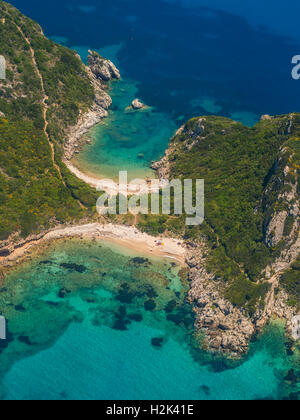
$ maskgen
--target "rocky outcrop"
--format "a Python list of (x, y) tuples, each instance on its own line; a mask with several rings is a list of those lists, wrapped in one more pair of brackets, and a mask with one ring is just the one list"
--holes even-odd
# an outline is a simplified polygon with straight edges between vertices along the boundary
[(84, 144), (89, 141), (84, 135), (94, 126), (100, 123), (102, 119), (106, 118), (108, 115), (108, 110), (112, 103), (112, 99), (106, 91), (107, 85), (103, 82), (104, 78), (99, 76), (100, 66), (99, 68), (95, 65), (102, 60), (106, 62), (101, 68), (106, 70), (104, 73), (108, 75), (107, 71), (111, 74), (111, 78), (119, 78), (120, 76), (118, 71), (114, 65), (108, 60), (101, 59), (98, 53), (92, 53), (89, 57), (89, 63), (92, 63), (90, 67), (86, 67), (86, 71), (89, 77), (91, 83), (94, 89), (95, 95), (94, 102), (88, 111), (80, 116), (76, 125), (70, 128), (66, 139), (64, 149), (65, 149), (64, 158), (67, 160), (71, 160), (74, 154), (78, 154)]
[(300, 338), (300, 315), (293, 317), (291, 324), (292, 332), (292, 336), (294, 340), (299, 340)]
[[(278, 156), (273, 168), (273, 174), (264, 193), (263, 202), (263, 208), (266, 214), (265, 221), (265, 242), (268, 247), (273, 248), (277, 246), (281, 246), (281, 252), (272, 266), (267, 267), (266, 274), (268, 278), (274, 273), (287, 269), (298, 256), (300, 252), (300, 213), (298, 177), (298, 166), (296, 161), (294, 161), (295, 153), (288, 147), (283, 147)], [(290, 124), (287, 130), (291, 130)]]
[(134, 99), (136, 100), (133, 100), (131, 105), (132, 109), (136, 110), (140, 110), (146, 107), (146, 105), (142, 103), (139, 99)]
[(98, 79), (105, 82), (111, 81), (113, 79), (120, 79), (120, 73), (116, 66), (109, 60), (102, 57), (101, 56), (101, 55), (94, 51), (89, 51), (88, 61), (88, 65), (92, 72), (96, 77)]
[(168, 152), (169, 154), (168, 150), (165, 155), (160, 161), (156, 162), (154, 162), (151, 164), (151, 168), (156, 171), (160, 179), (169, 179), (170, 175), (170, 166), (168, 158)]
[(249, 348), (249, 343), (256, 330), (254, 325), (244, 310), (235, 307), (229, 302), (222, 297), (221, 288), (221, 284), (214, 279), (214, 274), (208, 274), (206, 270), (206, 248), (205, 243), (200, 245), (188, 246), (188, 252), (187, 263), (190, 269), (190, 289), (188, 297), (189, 301), (194, 305), (194, 311), (196, 315), (196, 319), (195, 328), (201, 330), (205, 333), (204, 346), (209, 350), (233, 357), (239, 357), (247, 352)]
[[(231, 302), (228, 296), (228, 282), (206, 269), (211, 246), (219, 246), (222, 239), (216, 231), (216, 244), (207, 241), (203, 236), (200, 243), (189, 244), (187, 262), (190, 270), (190, 290), (187, 298), (193, 306), (196, 317), (195, 328), (205, 333), (204, 345), (207, 349), (227, 355), (237, 357), (247, 353), (252, 338), (273, 318), (285, 319), (288, 333), (292, 337), (293, 327), (292, 319), (297, 315), (297, 309), (291, 306), (291, 298), (286, 290), (281, 287), (280, 280), (285, 271), (289, 269), (300, 254), (299, 218), (300, 214), (299, 205), (299, 183), (298, 179), (299, 159), (294, 142), (298, 140), (298, 135), (292, 136), (295, 131), (293, 123), (293, 115), (279, 118), (264, 115), (260, 127), (269, 124), (271, 130), (278, 130), (282, 143), (275, 162), (266, 179), (261, 181), (266, 183), (264, 194), (261, 200), (261, 205), (253, 210), (265, 216), (264, 225), (264, 237), (266, 245), (271, 248), (274, 256), (271, 264), (263, 270), (256, 280), (258, 285), (264, 283), (267, 287), (250, 311), (246, 301), (244, 307), (236, 306)], [(228, 134), (234, 129), (234, 123), (224, 119), (224, 126), (214, 124), (214, 119), (207, 117), (192, 119), (178, 130), (163, 158), (158, 162), (153, 163), (152, 168), (157, 171), (160, 178), (170, 178), (180, 176), (180, 165), (175, 164), (181, 156), (194, 150), (217, 133), (221, 142), (221, 136)], [(239, 267), (248, 280), (251, 280), (241, 263)]]

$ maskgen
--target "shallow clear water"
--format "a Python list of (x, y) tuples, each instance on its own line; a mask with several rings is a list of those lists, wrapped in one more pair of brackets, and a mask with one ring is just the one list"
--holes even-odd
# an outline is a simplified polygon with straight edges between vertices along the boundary
[[(190, 306), (184, 302), (188, 284), (178, 276), (179, 267), (167, 259), (147, 259), (141, 255), (135, 260), (136, 253), (117, 245), (106, 242), (88, 242), (77, 240), (54, 243), (44, 255), (19, 268), (8, 277), (4, 287), (0, 291), (0, 310), (7, 317), (10, 342), (0, 353), (0, 395), (2, 399), (234, 399), (279, 398), (295, 390), (284, 385), (283, 379), (294, 362), (286, 354), (281, 327), (275, 325), (267, 329), (263, 337), (253, 345), (248, 359), (243, 364), (233, 364), (209, 355), (192, 345), (193, 317)], [(153, 346), (152, 338), (162, 339), (158, 346)], [(149, 308), (149, 300), (156, 305)]]
[[(159, 159), (163, 154), (168, 145), (170, 138), (175, 134), (176, 126), (172, 118), (150, 107), (140, 111), (134, 111), (128, 108), (133, 100), (137, 97), (137, 83), (127, 78), (111, 83), (109, 92), (113, 100), (113, 104), (108, 117), (99, 125), (90, 131), (89, 136), (92, 141), (91, 145), (87, 144), (73, 162), (86, 173), (111, 179), (117, 179), (120, 171), (127, 171), (129, 180), (136, 178), (154, 177), (154, 172), (149, 167), (151, 161)], [(101, 49), (101, 54), (112, 60), (118, 65), (117, 52), (122, 46), (112, 46)], [(85, 61), (87, 56), (87, 48), (75, 47)]]

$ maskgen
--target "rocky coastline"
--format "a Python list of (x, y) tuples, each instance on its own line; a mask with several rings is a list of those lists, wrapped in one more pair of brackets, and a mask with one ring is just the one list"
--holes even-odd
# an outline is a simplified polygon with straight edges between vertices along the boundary
[(97, 53), (89, 51), (90, 54), (88, 60), (89, 65), (85, 67), (87, 74), (94, 89), (95, 95), (93, 104), (88, 111), (80, 116), (75, 126), (71, 127), (68, 131), (64, 146), (64, 160), (68, 162), (73, 158), (76, 153), (77, 155), (85, 144), (90, 141), (85, 135), (89, 132), (89, 130), (101, 122), (105, 118), (108, 116), (108, 111), (112, 103), (112, 99), (107, 92), (109, 88), (108, 82), (114, 79), (119, 79), (121, 75), (119, 71), (110, 60), (106, 60)]
[[(196, 317), (195, 328), (205, 333), (203, 344), (206, 349), (216, 353), (220, 353), (230, 357), (240, 357), (248, 353), (251, 340), (257, 336), (272, 318), (285, 320), (288, 339), (300, 339), (300, 329), (297, 329), (298, 322), (297, 309), (289, 305), (290, 297), (280, 286), (280, 278), (283, 273), (290, 268), (300, 254), (299, 216), (299, 202), (297, 196), (298, 184), (291, 184), (289, 175), (293, 169), (288, 165), (282, 165), (286, 162), (284, 149), (280, 151), (277, 165), (278, 175), (274, 182), (274, 191), (278, 186), (278, 178), (284, 187), (283, 193), (277, 197), (286, 203), (286, 209), (283, 213), (275, 211), (272, 216), (266, 223), (265, 241), (271, 246), (284, 241), (286, 246), (275, 261), (267, 267), (261, 275), (261, 281), (269, 284), (270, 289), (263, 304), (258, 306), (255, 313), (251, 317), (246, 309), (235, 306), (224, 298), (224, 284), (217, 279), (214, 273), (208, 273), (206, 268), (209, 249), (204, 239), (201, 243), (191, 242), (187, 244), (187, 253), (186, 262), (189, 268), (190, 289), (187, 300), (193, 305)], [(156, 170), (160, 178), (170, 179), (172, 155), (176, 148), (175, 137), (184, 134), (185, 126), (182, 126), (175, 135), (161, 160), (152, 164), (152, 169)], [(199, 118), (195, 131), (190, 133), (190, 144), (184, 145), (187, 151), (196, 144), (199, 134), (205, 131), (205, 118)], [(288, 215), (294, 215), (294, 223), (288, 236), (284, 236), (284, 227)], [(293, 115), (290, 115), (289, 131), (293, 122)], [(271, 192), (266, 190), (265, 195)]]
[(254, 316), (251, 318), (245, 309), (234, 306), (222, 296), (222, 285), (215, 277), (213, 273), (208, 273), (206, 269), (206, 257), (208, 250), (205, 242), (201, 243), (188, 243), (186, 261), (189, 271), (190, 290), (188, 296), (189, 302), (193, 305), (196, 318), (195, 329), (205, 333), (203, 344), (205, 349), (214, 353), (220, 353), (228, 357), (238, 358), (248, 353), (250, 344), (253, 338), (260, 333), (266, 324), (273, 318), (284, 320), (286, 323), (287, 333), (289, 337), (295, 339), (293, 335), (293, 325), (296, 314), (296, 310), (288, 305), (289, 296), (282, 290), (267, 306), (269, 310), (257, 310)]

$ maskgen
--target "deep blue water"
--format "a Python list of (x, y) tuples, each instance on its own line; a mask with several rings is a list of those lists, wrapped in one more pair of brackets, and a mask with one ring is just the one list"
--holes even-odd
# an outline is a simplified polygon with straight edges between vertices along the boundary
[(117, 56), (124, 74), (139, 83), (138, 96), (162, 112), (166, 112), (174, 117), (183, 116), (187, 118), (208, 112), (203, 105), (203, 98), (211, 98), (215, 101), (221, 115), (229, 116), (237, 112), (251, 112), (258, 115), (293, 112), (299, 109), (300, 83), (291, 79), (291, 58), (300, 52), (300, 32), (297, 20), (300, 10), (300, 2), (293, 0), (284, 3), (277, 1), (197, 0), (168, 1), (160, 0), (116, 0), (90, 0), (86, 3), (81, 0), (54, 0), (43, 4), (36, 0), (15, 0), (11, 2), (28, 15), (40, 22), (48, 36), (65, 36), (70, 46), (84, 45), (96, 49), (115, 44), (123, 44)]
[[(112, 94), (114, 101), (109, 120), (105, 126), (93, 131), (93, 146), (86, 147), (75, 164), (93, 175), (117, 178), (119, 170), (128, 170), (130, 178), (150, 175), (149, 163), (163, 155), (171, 136), (189, 118), (201, 115), (216, 114), (232, 118), (251, 126), (259, 120), (262, 114), (281, 114), (299, 110), (300, 82), (291, 79), (292, 57), (300, 53), (300, 31), (296, 20), (300, 10), (299, 1), (289, 1), (288, 6), (279, 1), (195, 0), (122, 0), (117, 1), (101, 0), (91, 0), (86, 3), (81, 0), (61, 1), (55, 0), (42, 5), (36, 0), (22, 1), (16, 0), (12, 2), (28, 15), (40, 22), (46, 34), (81, 52), (84, 60), (88, 48), (98, 50), (114, 60), (120, 68), (123, 79), (119, 84), (114, 84)], [(151, 107), (151, 111), (138, 116), (126, 115), (124, 110), (136, 96)]]
[[(214, 0), (169, 1), (157, 0), (89, 0), (86, 4), (81, 0), (55, 0), (45, 3), (35, 0), (17, 0), (11, 2), (43, 26), (46, 34), (75, 49), (85, 58), (87, 48), (103, 51), (121, 67), (123, 79), (112, 87), (113, 106), (108, 123), (95, 134), (95, 154), (87, 149), (83, 151), (82, 158), (91, 171), (114, 176), (109, 159), (116, 160), (123, 170), (127, 163), (133, 174), (147, 171), (148, 162), (162, 153), (174, 129), (190, 117), (205, 114), (216, 114), (228, 116), (252, 126), (263, 114), (278, 114), (299, 110), (300, 83), (291, 79), (291, 57), (300, 53), (299, 2), (260, 1)], [(293, 362), (286, 353), (282, 331), (277, 327), (270, 328), (259, 341), (253, 344), (249, 358), (242, 364), (231, 369), (218, 359), (210, 360), (200, 351), (197, 362), (189, 342), (189, 331), (166, 320), (163, 305), (171, 299), (169, 288), (158, 274), (149, 273), (148, 285), (159, 278), (159, 310), (152, 314), (143, 310), (143, 302), (136, 298), (126, 308), (126, 317), (116, 296), (121, 286), (120, 281), (125, 281), (132, 287), (143, 286), (145, 280), (140, 269), (134, 272), (123, 267), (128, 265), (123, 249), (114, 254), (104, 249), (69, 244), (52, 251), (47, 257), (48, 264), (33, 264), (13, 277), (1, 303), (9, 319), (12, 338), (8, 348), (0, 353), (1, 397), (5, 399), (135, 398), (232, 399), (280, 398), (296, 390), (288, 388), (283, 379)], [(130, 116), (124, 114), (124, 107), (135, 95), (153, 108), (149, 113)], [(125, 332), (113, 327), (116, 320), (120, 321), (120, 312), (127, 323), (129, 314), (140, 312), (143, 322), (130, 322)], [(87, 273), (71, 272), (67, 275), (58, 264), (87, 264)], [(151, 338), (164, 337), (164, 346), (158, 350), (151, 345)], [(168, 264), (156, 262), (165, 279), (169, 272)], [(72, 293), (63, 299), (57, 297), (61, 287), (67, 287)], [(174, 273), (172, 282), (173, 292), (180, 286)], [(108, 165), (105, 169), (100, 155), (101, 147)], [(100, 156), (94, 163), (89, 155)], [(20, 310), (19, 304), (25, 304), (25, 311)], [(136, 160), (141, 152), (145, 159)], [(156, 130), (164, 122), (164, 130)], [(179, 306), (184, 303), (180, 294)]]

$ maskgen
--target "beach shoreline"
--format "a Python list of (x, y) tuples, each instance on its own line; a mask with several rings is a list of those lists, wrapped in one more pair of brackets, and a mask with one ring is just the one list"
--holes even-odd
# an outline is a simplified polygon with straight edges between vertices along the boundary
[(175, 260), (181, 265), (185, 265), (186, 249), (184, 245), (184, 241), (178, 240), (171, 238), (160, 237), (156, 238), (144, 233), (133, 227), (123, 225), (109, 224), (92, 223), (88, 224), (54, 228), (44, 234), (29, 240), (20, 245), (16, 245), (10, 254), (5, 257), (0, 257), (0, 263), (3, 268), (10, 267), (22, 262), (23, 258), (42, 245), (55, 240), (76, 238), (80, 238), (86, 240), (105, 240), (127, 248), (138, 253), (155, 257), (168, 258)]

